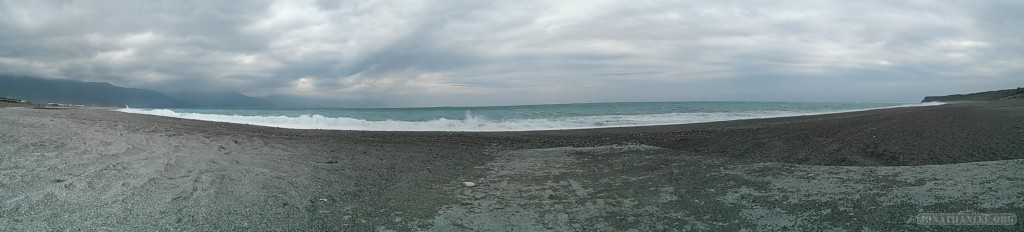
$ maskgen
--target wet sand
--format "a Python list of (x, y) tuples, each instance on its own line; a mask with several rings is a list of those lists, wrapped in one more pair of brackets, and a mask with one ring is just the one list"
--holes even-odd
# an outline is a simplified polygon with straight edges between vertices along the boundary
[[(680, 125), (561, 131), (464, 133), (456, 132), (373, 132), (282, 129), (128, 114), (95, 108), (63, 110), (0, 107), (0, 231), (73, 230), (155, 231), (178, 230), (252, 230), (263, 231), (308, 230), (553, 231), (774, 230), (1016, 230), (1023, 226), (921, 226), (914, 222), (917, 213), (1024, 213), (1024, 100), (878, 110), (826, 115)], [(473, 188), (461, 185), (465, 181), (477, 183)]]

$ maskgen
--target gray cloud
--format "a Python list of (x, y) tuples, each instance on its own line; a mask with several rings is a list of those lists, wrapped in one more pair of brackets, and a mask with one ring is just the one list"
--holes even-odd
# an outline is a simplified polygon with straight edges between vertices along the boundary
[(251, 95), (297, 95), (333, 99), (369, 99), (396, 106), (523, 104), (565, 102), (700, 100), (913, 101), (925, 95), (1017, 87), (1024, 67), (1024, 34), (1019, 26), (1024, 3), (1017, 1), (911, 1), (903, 2), (881, 1), (833, 2), (811, 1), (481, 1), (127, 1), (0, 1), (0, 69), (0, 73), (92, 81), (106, 81), (119, 85), (169, 91), (200, 88), (235, 89)]

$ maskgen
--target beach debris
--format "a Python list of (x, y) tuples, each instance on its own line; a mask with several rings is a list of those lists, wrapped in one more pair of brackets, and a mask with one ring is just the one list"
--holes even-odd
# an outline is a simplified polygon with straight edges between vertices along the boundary
[(462, 182), (462, 185), (466, 187), (473, 187), (477, 185), (473, 182)]

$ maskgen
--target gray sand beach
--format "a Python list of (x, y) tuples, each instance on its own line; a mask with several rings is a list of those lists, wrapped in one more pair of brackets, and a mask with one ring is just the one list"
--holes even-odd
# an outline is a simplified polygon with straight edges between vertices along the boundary
[(664, 126), (555, 131), (466, 133), (454, 132), (374, 132), (283, 129), (128, 114), (97, 108), (58, 110), (17, 107), (0, 108), (0, 231), (500, 231), (682, 231), (705, 230), (748, 231), (783, 230), (824, 231), (891, 231), (928, 230), (1019, 231), (1024, 225), (954, 226), (917, 225), (916, 216), (922, 213), (1010, 213), (1024, 216), (1024, 100), (876, 110), (825, 115)]

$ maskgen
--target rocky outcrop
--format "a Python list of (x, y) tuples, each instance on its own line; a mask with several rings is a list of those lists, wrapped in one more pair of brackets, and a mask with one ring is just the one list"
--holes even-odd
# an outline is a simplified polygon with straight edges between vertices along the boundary
[(999, 100), (1008, 100), (1015, 99), (1024, 100), (1024, 92), (1017, 93), (1017, 94), (1002, 98)]

